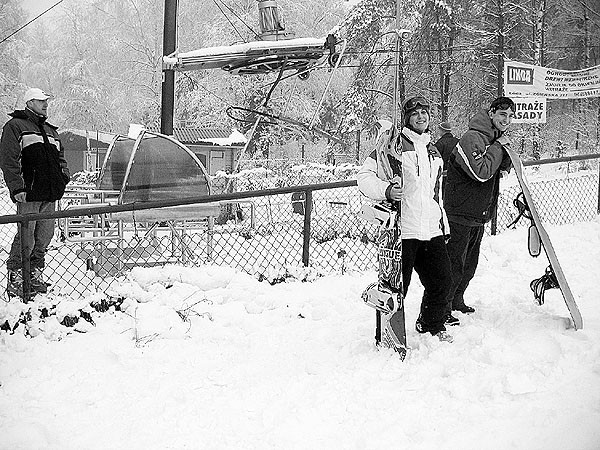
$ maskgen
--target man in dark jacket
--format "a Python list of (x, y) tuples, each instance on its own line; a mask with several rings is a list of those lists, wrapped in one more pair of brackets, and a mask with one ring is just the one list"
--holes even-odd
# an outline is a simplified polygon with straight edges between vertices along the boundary
[[(494, 216), (498, 201), (500, 172), (510, 170), (510, 159), (504, 148), (509, 145), (508, 139), (503, 135), (510, 125), (516, 109), (514, 102), (508, 97), (499, 97), (492, 102), (488, 110), (482, 110), (471, 119), (468, 130), (455, 147), (448, 161), (446, 187), (444, 195), (444, 202), (450, 226), (450, 239), (448, 243), (448, 249), (452, 265), (453, 284), (448, 297), (448, 315), (454, 310), (464, 313), (473, 313), (476, 309), (465, 304), (463, 296), (468, 285), (475, 273), (478, 262), (481, 242), (484, 232), (484, 224)], [(455, 325), (459, 320), (454, 318)]]
[(434, 144), (442, 156), (444, 172), (443, 173), (443, 183), (442, 187), (444, 192), (446, 190), (447, 168), (448, 160), (451, 155), (453, 150), (457, 143), (458, 143), (459, 139), (454, 136), (451, 131), (451, 126), (449, 122), (443, 122), (438, 125), (439, 130), (442, 134), (438, 141)]
[[(25, 110), (16, 110), (9, 115), (13, 117), (4, 126), (0, 143), (0, 164), (11, 198), (16, 204), (18, 214), (55, 212), (55, 201), (61, 199), (70, 176), (56, 127), (46, 122), (49, 95), (37, 88), (31, 88), (24, 95)], [(20, 227), (18, 227), (7, 262), (8, 278), (7, 292), (11, 295), (23, 296), (22, 281), (21, 239), (30, 256), (31, 278), (31, 287), (34, 292), (47, 292), (47, 286), (42, 277), (42, 271), (45, 265), (45, 253), (54, 233), (54, 220), (42, 220), (29, 223), (26, 235), (21, 236)]]
[(444, 164), (444, 168), (446, 170), (447, 162), (451, 154), (459, 139), (455, 137), (452, 133), (451, 126), (449, 122), (443, 122), (438, 125), (438, 127), (441, 133), (441, 137), (437, 141), (435, 145), (442, 157)]

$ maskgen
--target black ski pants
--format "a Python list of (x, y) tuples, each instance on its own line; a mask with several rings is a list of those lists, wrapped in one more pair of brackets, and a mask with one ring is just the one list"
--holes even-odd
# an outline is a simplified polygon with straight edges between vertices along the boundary
[(469, 226), (450, 221), (450, 239), (447, 246), (452, 268), (452, 285), (448, 297), (446, 309), (448, 313), (464, 305), (464, 294), (470, 282), (475, 274), (478, 263), (481, 243), (484, 233), (484, 225)]
[(404, 297), (406, 295), (411, 280), (413, 269), (417, 273), (424, 289), (420, 312), (420, 319), (424, 329), (434, 334), (445, 329), (444, 322), (447, 314), (446, 310), (447, 300), (452, 281), (451, 264), (447, 250), (444, 236), (439, 236), (427, 241), (422, 241), (414, 239), (402, 239), (402, 264)]

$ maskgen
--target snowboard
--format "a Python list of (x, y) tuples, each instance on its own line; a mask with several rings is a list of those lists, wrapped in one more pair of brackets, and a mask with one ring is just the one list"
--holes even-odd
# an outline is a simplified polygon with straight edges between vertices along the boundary
[(373, 216), (380, 224), (378, 240), (378, 281), (371, 284), (366, 288), (361, 297), (365, 303), (376, 310), (376, 322), (375, 339), (376, 345), (392, 349), (404, 360), (407, 352), (404, 307), (403, 297), (401, 220), (398, 205), (391, 204), (387, 216), (387, 220), (382, 220), (382, 211), (388, 209), (379, 205), (364, 208), (362, 212), (363, 218), (369, 216), (368, 209), (375, 208), (376, 212)]
[[(559, 288), (572, 318), (575, 329), (578, 330), (583, 328), (583, 320), (571, 290), (568, 284), (563, 271), (560, 265), (550, 238), (541, 221), (530, 191), (528, 183), (524, 174), (522, 162), (518, 156), (513, 150), (506, 150), (510, 157), (521, 189), (524, 203), (521, 207), (524, 210), (519, 213), (531, 219), (531, 223), (530, 230), (535, 229), (547, 256), (549, 264), (545, 274), (538, 279), (532, 281), (530, 286), (539, 304), (543, 304), (544, 300), (544, 291), (549, 288)], [(537, 256), (540, 252), (532, 252), (530, 247), (530, 255)], [(517, 206), (517, 199), (514, 204)]]

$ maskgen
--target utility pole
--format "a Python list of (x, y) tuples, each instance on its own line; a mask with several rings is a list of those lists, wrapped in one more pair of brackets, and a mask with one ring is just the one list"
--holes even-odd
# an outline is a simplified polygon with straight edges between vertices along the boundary
[[(161, 118), (161, 124), (160, 129), (162, 134), (169, 135), (173, 135), (174, 107), (175, 71), (172, 69), (167, 69), (163, 67), (162, 76)], [(165, 0), (164, 17), (163, 42), (163, 55), (166, 56), (170, 55), (176, 51), (177, 39), (177, 8), (178, 0)]]
[(398, 122), (399, 105), (404, 99), (405, 91), (403, 65), (403, 39), (408, 37), (408, 30), (401, 30), (401, 20), (400, 16), (401, 8), (401, 0), (396, 0), (396, 36), (394, 73), (393, 112), (393, 124), (395, 128), (397, 128)]
[[(393, 96), (393, 125), (395, 129), (397, 129), (398, 121), (398, 97), (399, 79), (400, 49), (400, 37), (396, 34), (396, 41), (394, 59), (394, 73)], [(396, 29), (400, 29), (399, 23), (400, 1), (401, 0), (397, 0), (396, 5)]]
[[(505, 52), (504, 43), (504, 15), (503, 0), (498, 0), (498, 29), (497, 31), (498, 35), (497, 75), (497, 98), (504, 95), (503, 87), (504, 79), (504, 50)], [(497, 207), (491, 221), (491, 234), (496, 236), (497, 230)]]
[(498, 0), (498, 45), (497, 68), (497, 96), (499, 97), (503, 95), (504, 67), (504, 15), (503, 0)]
[[(544, 26), (546, 11), (546, 0), (532, 0), (531, 6), (533, 18), (532, 37), (534, 53), (533, 56), (533, 64), (537, 66), (542, 66), (544, 62), (543, 60), (544, 48)], [(534, 159), (539, 160), (541, 156), (540, 139), (540, 127), (539, 123), (534, 123), (532, 126), (532, 155)]]

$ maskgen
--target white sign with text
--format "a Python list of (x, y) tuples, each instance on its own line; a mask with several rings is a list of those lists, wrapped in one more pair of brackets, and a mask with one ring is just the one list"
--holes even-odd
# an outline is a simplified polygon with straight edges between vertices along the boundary
[(526, 97), (512, 97), (513, 101), (515, 102), (516, 108), (515, 116), (512, 123), (546, 123), (546, 98)]
[(504, 95), (512, 97), (526, 96), (565, 99), (600, 97), (600, 65), (580, 70), (564, 70), (552, 69), (514, 61), (506, 60), (504, 64)]

